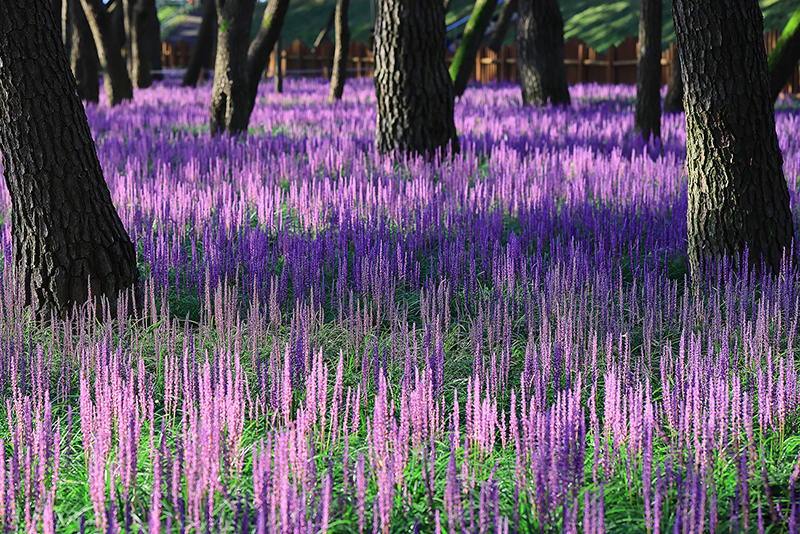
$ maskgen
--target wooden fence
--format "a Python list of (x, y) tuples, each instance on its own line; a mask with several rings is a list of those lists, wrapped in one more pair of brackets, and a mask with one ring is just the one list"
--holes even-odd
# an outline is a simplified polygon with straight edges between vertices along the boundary
[[(577, 38), (566, 40), (564, 48), (566, 73), (569, 84), (594, 82), (612, 84), (635, 84), (637, 64), (637, 37), (629, 37), (617, 46), (611, 46), (604, 53), (600, 53)], [(280, 52), (284, 76), (318, 77), (329, 77), (332, 69), (334, 46), (329, 40), (312, 51), (297, 39)], [(471, 79), (483, 82), (517, 80), (516, 49), (514, 43), (503, 47), (498, 54), (482, 45), (477, 55)], [(363, 42), (353, 42), (349, 45), (347, 68), (348, 76), (356, 78), (373, 76), (374, 58), (368, 47)], [(165, 67), (177, 68), (186, 66), (192, 48), (183, 40), (176, 44), (162, 43), (162, 62)], [(662, 55), (662, 83), (666, 85), (675, 51), (674, 42)], [(800, 92), (800, 72), (796, 70), (783, 90), (793, 93)], [(765, 48), (768, 54), (774, 48), (779, 36), (778, 31), (770, 31), (764, 35)], [(274, 51), (264, 76), (273, 76), (276, 55)], [(453, 53), (447, 53), (447, 61), (452, 61)]]

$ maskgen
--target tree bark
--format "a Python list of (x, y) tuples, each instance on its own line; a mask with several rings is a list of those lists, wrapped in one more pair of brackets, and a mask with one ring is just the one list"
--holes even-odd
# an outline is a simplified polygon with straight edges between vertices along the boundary
[(769, 88), (767, 60), (763, 44), (763, 19), (757, 0), (744, 0), (732, 3), (713, 0), (673, 0), (673, 16), (678, 49), (680, 54), (685, 94), (688, 176), (688, 252), (693, 280), (701, 278), (703, 261), (726, 254), (738, 255), (748, 248), (750, 265), (758, 268), (762, 259), (772, 272), (777, 272), (785, 247), (789, 247), (794, 237), (788, 190), (782, 167), (783, 160), (776, 133), (773, 102)]
[(282, 59), (282, 49), (281, 38), (279, 34), (277, 40), (275, 47), (276, 51), (275, 73), (274, 80), (274, 90), (277, 94), (283, 93), (283, 82)]
[(249, 120), (247, 56), (251, 23), (255, 0), (216, 0), (216, 8), (218, 16), (218, 33), (214, 80), (210, 109), (210, 130), (213, 136), (224, 130), (233, 135), (246, 131)]
[(773, 100), (777, 99), (782, 89), (795, 71), (800, 60), (800, 2), (784, 28), (779, 39), (771, 53), (768, 60), (770, 79), (770, 89)]
[(217, 17), (215, 0), (202, 0), (203, 14), (197, 37), (182, 81), (182, 86), (196, 86), (201, 70), (208, 64), (215, 42), (217, 31)]
[(521, 87), (523, 104), (528, 105), (543, 106), (548, 103), (570, 105), (570, 98), (564, 65), (563, 42), (563, 20), (557, 0), (519, 0), (519, 16), (516, 29), (517, 61)]
[(121, 48), (115, 36), (109, 15), (101, 0), (80, 0), (91, 30), (97, 50), (99, 61), (104, 73), (104, 83), (109, 105), (113, 106), (124, 100), (130, 100), (133, 96), (133, 89), (121, 52)]
[(155, 0), (138, 0), (143, 8), (143, 20), (141, 21), (140, 38), (140, 44), (142, 52), (146, 56), (150, 69), (151, 79), (162, 79), (161, 68), (162, 70), (161, 52), (160, 23), (158, 17), (156, 4)]
[(337, 1), (337, 6), (334, 6), (325, 24), (317, 36), (312, 47), (312, 51), (316, 50), (322, 43), (326, 40), (331, 28), (334, 26), (336, 17), (338, 3)]
[(635, 130), (647, 140), (651, 137), (660, 138), (661, 100), (660, 96), (661, 78), (661, 58), (662, 4), (661, 0), (640, 0), (639, 36), (638, 41), (639, 54), (637, 66), (637, 87), (635, 111)]
[(340, 100), (342, 97), (346, 76), (346, 67), (350, 37), (348, 17), (349, 0), (338, 0), (336, 7), (335, 34), (335, 47), (329, 101)]
[(451, 146), (453, 152), (457, 152), (459, 147), (454, 120), (454, 96), (452, 84), (445, 61), (445, 35), (444, 12), (441, 0), (379, 0), (375, 32), (375, 63), (374, 82), (378, 107), (376, 134), (376, 146), (381, 153), (397, 150), (429, 155)]
[(248, 85), (247, 89), (248, 101), (248, 119), (254, 107), (257, 95), (258, 84), (269, 61), (270, 55), (280, 34), (288, 8), (290, 0), (270, 0), (265, 11), (258, 33), (247, 51), (247, 65)]
[(461, 41), (449, 69), (450, 76), (453, 82), (455, 96), (461, 96), (465, 91), (470, 75), (474, 68), (476, 55), (480, 47), (485, 32), (496, 6), (496, 0), (476, 0), (470, 18), (465, 27)]
[(513, 19), (513, 15), (518, 11), (518, 0), (506, 0), (502, 6), (493, 32), (487, 45), (492, 50), (496, 53), (500, 53), (504, 41)]
[(664, 113), (670, 113), (680, 112), (684, 109), (683, 104), (684, 92), (681, 71), (680, 55), (676, 47), (676, 52), (672, 59), (672, 63), (668, 83), (668, 88), (664, 104)]
[(151, 6), (147, 5), (152, 2), (154, 7), (154, 0), (147, 2), (143, 0), (123, 0), (124, 17), (126, 40), (126, 57), (129, 76), (134, 86), (138, 88), (146, 88), (152, 84), (152, 77), (150, 71), (149, 58), (145, 50), (146, 45), (144, 41), (144, 27), (147, 20), (147, 9)]
[(12, 204), (12, 232), (14, 265), (29, 301), (46, 319), (51, 311), (64, 316), (77, 304), (82, 304), (90, 298), (107, 297), (114, 308), (119, 291), (138, 286), (135, 249), (115, 209), (102, 172), (83, 107), (78, 97), (50, 6), (45, 1), (7, 0), (0, 3), (0, 150), (3, 156), (4, 176)]
[(87, 19), (79, 0), (64, 0), (64, 6), (68, 8), (69, 41), (66, 45), (66, 49), (69, 55), (70, 67), (76, 82), (77, 91), (80, 98), (92, 102), (99, 102), (99, 82), (98, 78), (99, 64), (98, 56)]

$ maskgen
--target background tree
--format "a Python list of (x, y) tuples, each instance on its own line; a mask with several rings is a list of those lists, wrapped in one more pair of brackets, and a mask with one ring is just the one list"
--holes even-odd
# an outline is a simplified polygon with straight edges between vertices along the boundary
[(232, 134), (243, 132), (247, 129), (249, 115), (247, 67), (246, 63), (250, 29), (255, 0), (216, 0), (216, 7), (218, 18), (218, 31), (214, 81), (212, 92), (210, 110), (210, 129), (213, 135), (224, 130)]
[(683, 85), (681, 71), (680, 55), (676, 48), (675, 53), (673, 57), (668, 82), (668, 88), (664, 103), (664, 113), (671, 113), (683, 111)]
[(341, 99), (342, 97), (346, 75), (346, 67), (350, 37), (348, 18), (349, 0), (338, 0), (336, 7), (335, 34), (335, 46), (333, 64), (333, 69), (331, 79), (331, 86), (329, 99), (332, 101)]
[(378, 110), (376, 144), (379, 151), (385, 153), (396, 149), (417, 153), (430, 154), (450, 145), (455, 153), (459, 148), (454, 119), (454, 96), (452, 84), (445, 61), (445, 34), (444, 9), (441, 0), (378, 0), (374, 51), (375, 55), (374, 81)]
[(570, 98), (564, 65), (563, 40), (563, 20), (557, 0), (519, 0), (518, 11), (518, 19), (516, 31), (517, 61), (521, 87), (523, 104), (542, 106), (548, 103), (569, 105)]
[(133, 89), (121, 52), (121, 48), (115, 35), (109, 15), (101, 0), (80, 0), (94, 39), (99, 61), (104, 73), (104, 84), (109, 103), (112, 106), (124, 100), (130, 100), (133, 96)]
[(196, 40), (191, 53), (189, 61), (182, 80), (182, 86), (196, 86), (201, 71), (208, 63), (216, 40), (217, 26), (217, 17), (215, 0), (202, 0), (202, 17)]
[(126, 59), (129, 76), (134, 86), (138, 88), (146, 88), (152, 84), (152, 77), (146, 41), (146, 24), (148, 20), (148, 10), (155, 10), (155, 0), (123, 0), (124, 23), (126, 40), (125, 44), (126, 50)]
[(29, 300), (39, 312), (65, 314), (72, 306), (86, 301), (90, 290), (93, 297), (108, 296), (113, 306), (119, 291), (138, 286), (135, 249), (115, 209), (101, 169), (82, 103), (79, 98), (49, 2), (45, 0), (9, 0), (0, 2), (0, 144), (5, 180), (11, 199), (14, 266)]
[(476, 55), (482, 42), (496, 5), (496, 0), (476, 0), (470, 17), (465, 27), (461, 41), (449, 69), (450, 76), (453, 82), (455, 96), (461, 96), (464, 92), (471, 73), (474, 68)]
[(518, 6), (518, 0), (505, 0), (502, 6), (487, 46), (496, 53), (500, 52), (507, 33), (512, 23), (513, 17), (517, 12)]
[(720, 2), (716, 0), (673, 0), (673, 16), (678, 49), (680, 54), (685, 97), (688, 175), (688, 249), (692, 277), (698, 279), (703, 261), (724, 254), (738, 254), (748, 247), (751, 264), (760, 265), (761, 257), (774, 272), (778, 269), (784, 249), (792, 243), (793, 229), (788, 190), (782, 167), (783, 161), (776, 133), (773, 100), (770, 90), (766, 55), (763, 43), (763, 19), (757, 0), (741, 0), (737, 2)]
[(773, 100), (777, 99), (782, 89), (797, 68), (797, 64), (800, 59), (800, 2), (784, 28), (775, 47), (770, 54), (768, 61), (770, 76), (770, 89)]
[(62, 23), (64, 43), (70, 62), (70, 67), (76, 82), (77, 91), (80, 98), (91, 102), (99, 102), (99, 83), (98, 79), (99, 63), (97, 52), (89, 25), (79, 0), (64, 0), (62, 6)]
[(289, 5), (290, 0), (270, 0), (265, 10), (259, 30), (247, 51), (248, 97), (248, 120), (255, 104), (257, 93), (258, 84), (269, 61), (270, 55), (280, 35)]
[(637, 88), (635, 110), (635, 130), (648, 139), (652, 136), (656, 138), (660, 137), (661, 99), (660, 95), (661, 79), (661, 58), (662, 4), (661, 0), (640, 0), (640, 12), (638, 46), (639, 51), (637, 66)]

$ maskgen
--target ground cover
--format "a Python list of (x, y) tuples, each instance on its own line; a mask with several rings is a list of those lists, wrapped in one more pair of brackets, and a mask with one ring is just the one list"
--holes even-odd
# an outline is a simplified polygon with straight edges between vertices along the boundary
[[(664, 116), (664, 143), (645, 145), (633, 133), (633, 87), (573, 86), (573, 107), (547, 110), (521, 109), (518, 86), (471, 87), (455, 107), (462, 153), (451, 160), (431, 162), (380, 156), (373, 149), (375, 106), (371, 82), (350, 80), (343, 101), (329, 105), (325, 81), (288, 79), (282, 96), (262, 86), (248, 136), (211, 138), (206, 129), (210, 86), (189, 89), (165, 83), (137, 92), (135, 101), (114, 107), (88, 105), (87, 112), (113, 198), (139, 249), (144, 303), (142, 313), (101, 324), (82, 315), (41, 330), (21, 305), (21, 288), (12, 280), (8, 193), (1, 191), (3, 268), (0, 289), (0, 380), (4, 412), (0, 424), (0, 522), (7, 532), (618, 532), (797, 531), (800, 520), (800, 394), (797, 362), (800, 273), (788, 267), (775, 279), (733, 274), (724, 260), (710, 265), (701, 285), (685, 280), (686, 201), (683, 115)], [(797, 109), (782, 100), (777, 125), (795, 214), (800, 164)]]

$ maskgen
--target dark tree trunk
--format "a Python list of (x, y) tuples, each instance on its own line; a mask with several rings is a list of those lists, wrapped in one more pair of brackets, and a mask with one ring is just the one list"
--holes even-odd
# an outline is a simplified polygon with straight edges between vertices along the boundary
[(443, 0), (443, 5), (444, 11), (446, 14), (449, 10), (451, 6), (451, 0)]
[(162, 68), (160, 27), (155, 0), (144, 0), (144, 4), (148, 4), (146, 11), (146, 18), (143, 24), (143, 41), (144, 51), (147, 55), (151, 70), (152, 79), (163, 80)]
[(77, 91), (81, 99), (93, 102), (99, 102), (99, 82), (98, 78), (99, 64), (98, 56), (87, 19), (79, 0), (64, 0), (64, 4), (68, 9), (68, 25), (70, 29), (70, 40), (66, 46), (69, 57), (71, 69), (76, 82)]
[(215, 41), (217, 32), (217, 18), (215, 0), (202, 0), (203, 14), (197, 37), (182, 81), (182, 86), (196, 86), (201, 70), (208, 65)]
[(710, 0), (673, 0), (673, 16), (678, 49), (680, 54), (685, 94), (688, 176), (688, 250), (692, 275), (695, 280), (699, 279), (703, 261), (724, 254), (740, 254), (747, 246), (751, 265), (759, 266), (762, 259), (773, 272), (777, 272), (785, 246), (789, 247), (794, 237), (788, 190), (782, 167), (783, 161), (776, 134), (773, 103), (769, 88), (767, 60), (763, 44), (763, 20), (757, 0), (744, 0), (733, 3)]
[(334, 25), (336, 16), (337, 8), (338, 7), (334, 6), (325, 24), (317, 36), (312, 47), (312, 51), (315, 50), (327, 39), (331, 29)]
[(662, 0), (640, 0), (639, 36), (638, 41), (639, 54), (637, 66), (637, 89), (635, 111), (635, 130), (647, 139), (660, 137), (661, 102), (660, 96), (661, 78), (661, 44), (662, 22)]
[(680, 55), (676, 48), (672, 61), (668, 84), (668, 88), (664, 104), (664, 113), (671, 113), (680, 112), (684, 110), (683, 103), (684, 94), (682, 77), (681, 72), (681, 66)]
[(152, 77), (150, 71), (149, 58), (146, 50), (144, 27), (148, 16), (147, 11), (151, 2), (155, 8), (154, 0), (123, 0), (123, 5), (125, 17), (126, 53), (128, 72), (133, 85), (138, 88), (146, 88), (152, 84)]
[(248, 75), (247, 68), (247, 54), (252, 17), (255, 0), (216, 0), (216, 7), (218, 18), (218, 33), (214, 80), (210, 109), (210, 131), (214, 135), (224, 130), (233, 135), (246, 131), (249, 120), (249, 106), (247, 88)]
[(336, 8), (335, 35), (336, 40), (335, 47), (329, 99), (332, 101), (341, 99), (343, 92), (346, 76), (346, 67), (350, 37), (348, 18), (349, 0), (338, 0)]
[(563, 44), (563, 20), (557, 0), (519, 0), (519, 16), (516, 29), (517, 61), (521, 87), (523, 104), (528, 105), (544, 106), (548, 103), (570, 105), (570, 98), (564, 65)]
[(518, 0), (506, 0), (502, 6), (493, 32), (487, 46), (496, 53), (500, 52), (507, 33), (511, 25), (513, 19), (513, 15), (517, 12), (518, 6)]
[(275, 93), (283, 93), (283, 81), (282, 58), (282, 42), (279, 34), (275, 47), (276, 49), (276, 57), (274, 83), (274, 89)]
[(248, 85), (247, 89), (248, 103), (248, 118), (254, 107), (257, 94), (258, 84), (269, 61), (270, 55), (280, 34), (288, 8), (290, 0), (270, 0), (265, 11), (258, 33), (247, 51), (247, 65)]
[(783, 87), (797, 69), (797, 65), (800, 58), (800, 5), (799, 3), (791, 18), (784, 28), (779, 39), (771, 53), (768, 60), (770, 75), (770, 89), (773, 100), (777, 99)]
[(108, 296), (113, 308), (119, 291), (137, 287), (138, 277), (135, 249), (116, 211), (103, 176), (82, 104), (76, 94), (69, 67), (50, 6), (42, 0), (32, 1), (0, 1), (0, 142), (5, 180), (12, 202), (12, 233), (15, 268), (29, 300), (46, 318), (51, 311), (63, 316), (76, 304), (83, 304), (90, 297)]
[(378, 109), (376, 133), (376, 146), (381, 153), (399, 150), (430, 155), (450, 145), (455, 153), (459, 148), (454, 119), (454, 97), (453, 88), (445, 60), (445, 34), (444, 9), (441, 0), (379, 0), (375, 32), (375, 63), (374, 80)]
[(476, 0), (470, 18), (465, 27), (462, 38), (452, 62), (449, 71), (453, 82), (455, 95), (460, 96), (464, 94), (470, 75), (474, 68), (476, 55), (480, 47), (485, 32), (496, 6), (496, 0)]
[(92, 33), (97, 51), (100, 64), (104, 73), (104, 83), (109, 105), (113, 106), (124, 100), (130, 100), (133, 96), (133, 88), (121, 53), (121, 49), (114, 32), (109, 15), (101, 0), (80, 0)]

